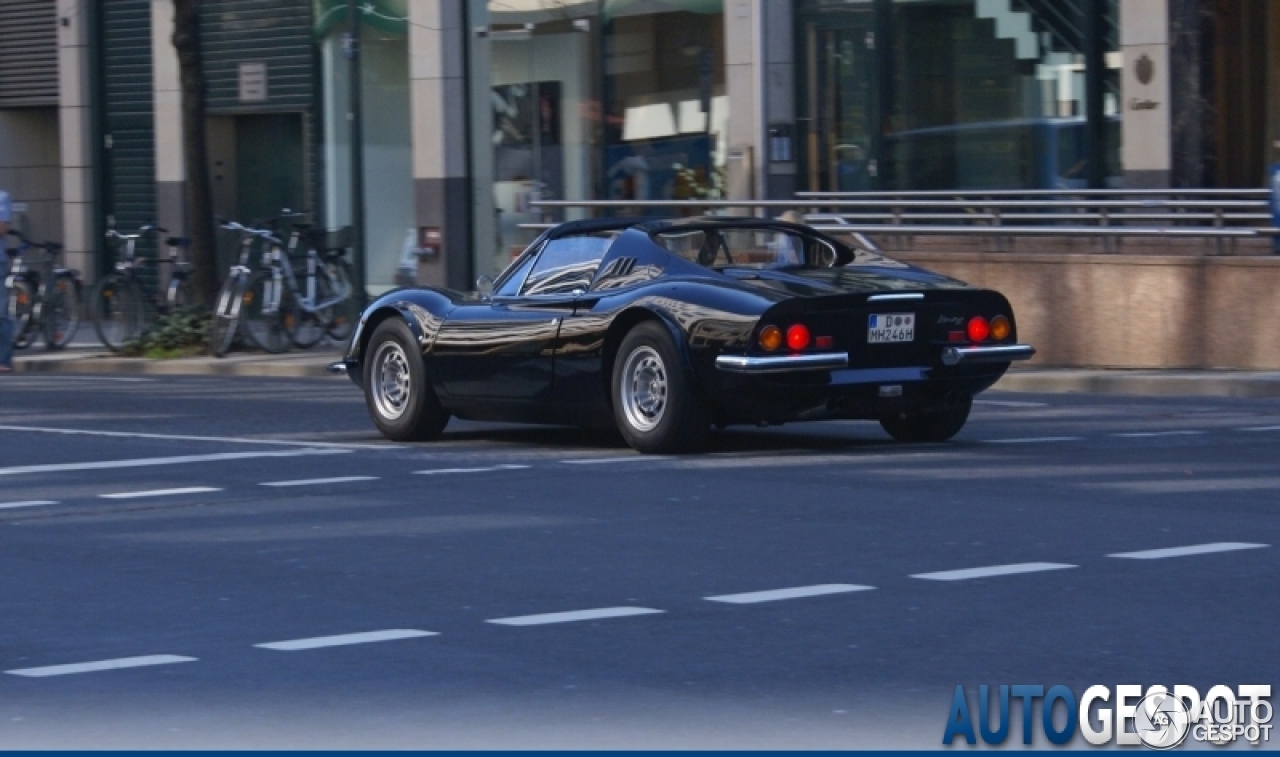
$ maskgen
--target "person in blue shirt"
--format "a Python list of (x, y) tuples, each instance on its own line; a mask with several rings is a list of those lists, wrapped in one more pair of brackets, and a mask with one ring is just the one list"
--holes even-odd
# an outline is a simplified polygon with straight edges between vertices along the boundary
[(10, 265), (10, 257), (5, 239), (9, 231), (12, 218), (12, 207), (9, 195), (0, 189), (0, 249), (5, 251), (0, 257), (0, 374), (13, 373), (12, 361), (14, 336), (13, 331), (13, 323), (9, 316), (8, 295), (8, 287), (3, 285), (3, 280), (7, 277)]

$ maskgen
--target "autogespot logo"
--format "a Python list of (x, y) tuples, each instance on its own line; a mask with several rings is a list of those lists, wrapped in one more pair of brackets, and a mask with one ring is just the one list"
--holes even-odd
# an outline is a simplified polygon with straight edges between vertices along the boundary
[(1196, 688), (1178, 684), (1171, 691), (1162, 685), (1142, 689), (1141, 685), (1090, 686), (1079, 699), (1067, 686), (1013, 685), (978, 687), (978, 705), (975, 711), (963, 686), (956, 686), (942, 743), (949, 746), (959, 736), (969, 745), (976, 745), (978, 736), (988, 745), (1004, 744), (1014, 730), (1011, 703), (1021, 702), (1021, 735), (1023, 744), (1033, 744), (1037, 723), (1046, 740), (1055, 745), (1069, 744), (1078, 732), (1089, 745), (1141, 745), (1160, 750), (1175, 748), (1190, 739), (1222, 746), (1242, 739), (1255, 746), (1269, 742), (1273, 715), (1270, 685), (1213, 686), (1202, 699)]

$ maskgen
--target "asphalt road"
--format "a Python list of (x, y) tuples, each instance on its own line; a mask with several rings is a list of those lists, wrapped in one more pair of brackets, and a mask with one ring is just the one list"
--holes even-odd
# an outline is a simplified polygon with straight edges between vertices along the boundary
[[(394, 445), (377, 438), (358, 393), (347, 381), (15, 375), (0, 383), (0, 747), (939, 747), (956, 684), (1066, 684), (1079, 693), (1092, 684), (1280, 685), (1280, 515), (1280, 401), (987, 394), (957, 440), (943, 445), (895, 445), (874, 424), (840, 422), (721, 432), (705, 455), (662, 458), (636, 456), (613, 434), (454, 422), (438, 444)], [(1118, 555), (1210, 544), (1218, 552)]]

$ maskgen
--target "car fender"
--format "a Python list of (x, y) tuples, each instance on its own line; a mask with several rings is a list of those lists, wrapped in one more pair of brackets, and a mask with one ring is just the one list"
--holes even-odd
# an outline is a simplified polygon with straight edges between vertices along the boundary
[(419, 346), (421, 356), (427, 361), (432, 347), (446, 316), (454, 307), (453, 298), (444, 293), (431, 290), (401, 290), (387, 294), (367, 307), (363, 313), (352, 335), (343, 359), (348, 377), (359, 386), (363, 384), (363, 359), (373, 333), (380, 324), (389, 318), (398, 317), (407, 325)]

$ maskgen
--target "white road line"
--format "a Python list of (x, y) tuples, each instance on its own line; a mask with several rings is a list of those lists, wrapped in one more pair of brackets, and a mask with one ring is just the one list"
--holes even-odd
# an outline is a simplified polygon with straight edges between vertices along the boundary
[(1231, 542), (1222, 542), (1197, 545), (1122, 553), (1109, 554), (1108, 557), (1115, 558), (1147, 560), (1206, 554), (1233, 551), (1265, 548), (1271, 546), (1267, 544)]
[(574, 611), (532, 615), (486, 620), (487, 623), (512, 626), (529, 626), (603, 619), (663, 613), (666, 611), (655, 609), (630, 606), (623, 606)]
[(1110, 435), (1114, 437), (1125, 438), (1142, 438), (1174, 436), (1202, 435), (1208, 432), (1200, 430), (1173, 430), (1171, 431), (1137, 432), (1115, 433)]
[(954, 581), (1028, 573), (1074, 568), (1079, 566), (1068, 564), (1038, 562), (1002, 565), (965, 569), (917, 574), (910, 577), (919, 579), (945, 581)]
[(435, 632), (407, 629), (391, 629), (378, 631), (308, 638), (284, 641), (255, 644), (255, 647), (280, 651), (296, 651), (338, 646), (372, 643), (440, 635)]
[(1084, 437), (1073, 436), (1058, 436), (1054, 437), (1017, 438), (1007, 439), (985, 440), (984, 443), (997, 444), (1047, 443), (1054, 442), (1079, 441)]
[(152, 378), (135, 378), (100, 376), (74, 376), (44, 373), (24, 375), (28, 380), (37, 379), (39, 383), (45, 383), (51, 380), (75, 382), (73, 381), (94, 381), (128, 383), (150, 383), (159, 380)]
[(416, 475), (464, 474), (469, 473), (491, 472), (495, 471), (508, 470), (527, 469), (531, 467), (530, 465), (516, 464), (505, 464), (503, 465), (468, 468), (453, 468), (431, 469), (415, 471)]
[(989, 400), (974, 400), (972, 404), (977, 404), (993, 406), (1019, 408), (1036, 408), (1047, 407), (1048, 403), (1037, 402), (1019, 401)]
[(703, 599), (707, 601), (735, 604), (750, 604), (783, 600), (813, 597), (836, 594), (874, 590), (876, 587), (861, 585), (837, 584), (818, 585), (705, 597)]
[(55, 505), (59, 503), (56, 501), (23, 501), (21, 502), (0, 503), (0, 510), (7, 509), (13, 509), (29, 507)]
[(0, 468), (0, 476), (42, 473), (162, 466), (245, 459), (276, 458), (350, 453), (354, 450), (334, 449), (304, 449), (278, 452), (259, 451), (132, 459), (56, 464), (50, 464)]
[(43, 667), (19, 669), (4, 671), (8, 674), (27, 677), (44, 677), (122, 669), (198, 661), (197, 658), (171, 655), (153, 655), (147, 656), (114, 659), (83, 663), (58, 665)]
[(346, 476), (340, 477), (296, 480), (269, 482), (260, 483), (261, 486), (274, 487), (290, 487), (331, 484), (366, 481), (379, 480), (378, 476)]
[(627, 462), (640, 462), (655, 461), (671, 459), (671, 456), (651, 455), (639, 455), (620, 457), (598, 458), (563, 460), (559, 462), (574, 465), (586, 465), (616, 463)]
[(1089, 483), (1082, 485), (1089, 488), (1106, 489), (1138, 494), (1179, 494), (1208, 492), (1249, 491), (1280, 489), (1280, 477), (1256, 477), (1250, 478), (1206, 479), (1175, 479), (1140, 481)]
[(112, 499), (125, 499), (155, 497), (162, 496), (207, 493), (222, 491), (222, 489), (213, 487), (186, 487), (184, 488), (176, 488), (115, 493), (97, 495), (101, 498)]
[(1266, 426), (1264, 427), (1248, 427), (1237, 429), (1241, 431), (1252, 432), (1280, 431), (1280, 426)]
[(346, 450), (364, 449), (369, 450), (383, 450), (400, 449), (401, 445), (385, 444), (339, 443), (335, 442), (283, 440), (238, 437), (229, 437), (163, 434), (154, 433), (75, 429), (50, 428), (10, 425), (0, 425), (0, 431), (26, 432), (71, 435), (99, 436), (113, 438), (126, 438), (247, 444), (253, 444)]

